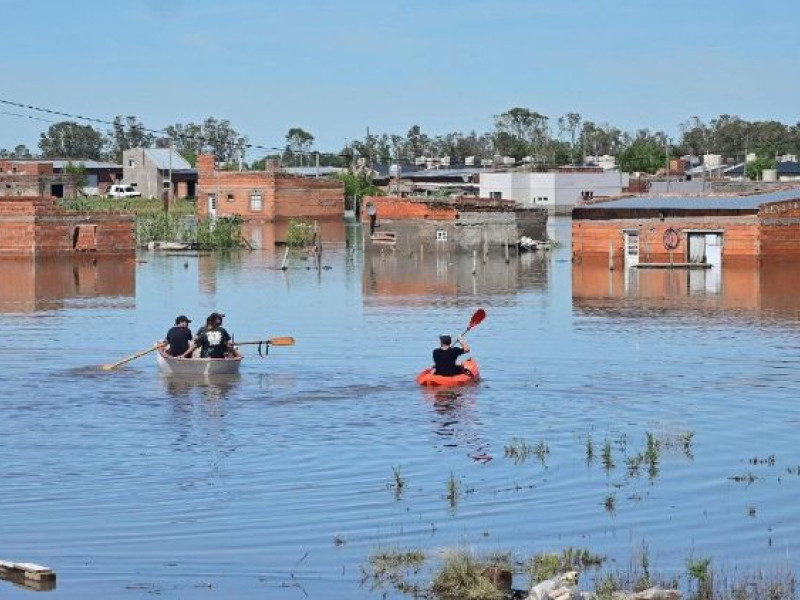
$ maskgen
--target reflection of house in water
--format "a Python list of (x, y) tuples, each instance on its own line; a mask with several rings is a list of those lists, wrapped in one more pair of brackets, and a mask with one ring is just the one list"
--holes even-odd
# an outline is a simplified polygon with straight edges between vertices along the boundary
[[(115, 307), (130, 308), (134, 306), (135, 286), (135, 261), (133, 257), (97, 256), (82, 255), (74, 257), (28, 257), (0, 258), (0, 276), (2, 280), (0, 287), (0, 312), (29, 312), (60, 309), (70, 300), (93, 298), (112, 300)], [(86, 305), (96, 307), (98, 303), (93, 302)], [(121, 297), (125, 302), (119, 303)]]
[[(480, 258), (475, 266), (471, 257), (443, 252), (421, 254), (388, 250), (365, 254), (362, 275), (362, 293), (365, 304), (402, 306), (417, 305), (430, 306), (432, 299), (445, 298), (450, 302), (457, 304), (462, 300), (464, 305), (473, 305), (477, 296), (508, 296), (512, 299), (520, 290), (547, 288), (549, 257), (544, 254), (530, 254), (512, 258), (506, 263), (502, 257), (489, 255), (485, 263)], [(473, 266), (478, 268), (473, 276)]]
[[(212, 294), (216, 292), (218, 271), (230, 268), (239, 268), (245, 262), (258, 265), (258, 268), (267, 269), (278, 268), (282, 262), (283, 248), (275, 248), (285, 246), (289, 225), (287, 219), (273, 222), (259, 222), (249, 221), (242, 224), (242, 235), (249, 243), (252, 251), (245, 250), (227, 253), (212, 252), (201, 253), (198, 259), (199, 291), (205, 294)], [(347, 242), (348, 226), (342, 219), (314, 219), (322, 244), (322, 260), (326, 265), (331, 259), (331, 254), (337, 250), (343, 248)]]
[(608, 269), (608, 262), (586, 260), (573, 264), (572, 275), (573, 308), (585, 310), (601, 310), (618, 313), (642, 310), (659, 312), (666, 311), (711, 313), (718, 312), (756, 313), (795, 319), (800, 317), (800, 296), (796, 282), (800, 276), (800, 262), (741, 262), (723, 265), (719, 270), (718, 276), (711, 276), (702, 271), (683, 269)]

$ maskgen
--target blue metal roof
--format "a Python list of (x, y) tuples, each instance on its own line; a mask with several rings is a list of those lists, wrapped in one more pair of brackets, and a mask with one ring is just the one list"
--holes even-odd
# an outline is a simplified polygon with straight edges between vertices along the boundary
[(731, 196), (702, 196), (690, 197), (668, 196), (654, 197), (642, 196), (625, 198), (579, 206), (577, 208), (597, 210), (638, 209), (695, 210), (699, 211), (708, 210), (756, 210), (762, 204), (781, 201), (800, 199), (800, 187), (772, 192), (749, 195)]

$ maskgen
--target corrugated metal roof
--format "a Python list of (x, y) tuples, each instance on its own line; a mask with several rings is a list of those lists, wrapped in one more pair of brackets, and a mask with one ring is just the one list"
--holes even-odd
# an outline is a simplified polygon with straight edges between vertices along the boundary
[(717, 210), (736, 209), (740, 210), (757, 209), (762, 204), (796, 199), (800, 199), (800, 188), (743, 196), (687, 196), (683, 197), (675, 196), (648, 197), (642, 196), (619, 199), (579, 206), (576, 208), (606, 210), (628, 209), (681, 210)]
[(468, 178), (488, 171), (488, 169), (478, 168), (452, 168), (450, 169), (432, 169), (407, 173), (401, 172), (400, 178), (428, 179), (443, 178)]
[[(167, 148), (149, 148), (143, 150), (147, 155), (156, 165), (158, 169), (167, 170), (171, 168), (174, 170), (183, 170), (192, 169), (191, 165), (176, 151)], [(173, 155), (170, 161), (170, 153)]]
[(284, 173), (295, 175), (304, 176), (328, 175), (347, 171), (347, 169), (338, 167), (324, 166), (317, 167), (311, 166), (313, 167), (285, 167), (281, 169)]

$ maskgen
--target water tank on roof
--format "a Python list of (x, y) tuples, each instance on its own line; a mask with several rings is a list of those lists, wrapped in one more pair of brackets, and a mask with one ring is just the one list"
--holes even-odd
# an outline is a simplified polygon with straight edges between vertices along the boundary
[(722, 165), (722, 156), (718, 154), (705, 154), (703, 157), (703, 164), (707, 167), (716, 167)]
[(465, 157), (464, 162), (465, 166), (474, 166), (475, 164), (475, 157), (473, 156), (469, 156)]
[(504, 165), (514, 165), (516, 161), (513, 157), (504, 156), (502, 161)]
[(417, 157), (415, 160), (415, 164), (419, 166), (427, 164), (426, 163), (426, 158), (424, 157)]
[(767, 182), (775, 182), (778, 180), (777, 173), (777, 169), (764, 169), (762, 172), (762, 181)]
[(389, 166), (389, 175), (392, 177), (399, 177), (400, 175), (402, 170), (401, 165), (398, 164), (394, 164)]

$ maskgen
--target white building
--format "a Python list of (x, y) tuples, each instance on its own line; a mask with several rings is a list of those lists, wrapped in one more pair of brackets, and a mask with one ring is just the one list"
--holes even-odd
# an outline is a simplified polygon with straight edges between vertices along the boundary
[(543, 173), (515, 172), (481, 173), (480, 178), (479, 191), (480, 197), (515, 200), (522, 207), (547, 208), (550, 214), (569, 215), (573, 207), (584, 199), (620, 195), (629, 182), (629, 175), (621, 172), (557, 171)]

